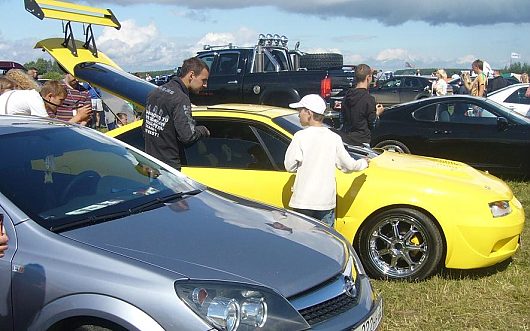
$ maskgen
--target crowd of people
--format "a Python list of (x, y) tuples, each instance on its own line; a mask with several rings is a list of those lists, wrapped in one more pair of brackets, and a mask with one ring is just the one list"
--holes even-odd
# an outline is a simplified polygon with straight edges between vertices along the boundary
[(106, 121), (105, 117), (104, 104), (101, 97), (101, 91), (87, 83), (80, 83), (77, 78), (65, 71), (63, 80), (45, 80), (42, 84), (38, 79), (39, 73), (36, 68), (31, 67), (26, 70), (20, 69), (10, 69), (4, 75), (0, 76), (0, 115), (32, 115), (42, 117), (54, 118), (98, 129), (103, 128), (112, 129), (128, 123), (127, 113), (114, 113), (115, 119)]

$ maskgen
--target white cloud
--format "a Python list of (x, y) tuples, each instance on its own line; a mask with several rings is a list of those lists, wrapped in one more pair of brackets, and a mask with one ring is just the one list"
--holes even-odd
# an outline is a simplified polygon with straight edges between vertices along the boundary
[(377, 54), (377, 55), (375, 59), (382, 62), (388, 61), (399, 60), (409, 61), (413, 60), (413, 58), (406, 49), (386, 49), (381, 51)]

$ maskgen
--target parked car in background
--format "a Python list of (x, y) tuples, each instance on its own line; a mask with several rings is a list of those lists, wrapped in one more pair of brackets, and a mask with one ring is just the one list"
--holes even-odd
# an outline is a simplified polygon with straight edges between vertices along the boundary
[(0, 214), (9, 239), (9, 247), (0, 263), (0, 295), (7, 300), (0, 301), (0, 329), (4, 331), (19, 330), (104, 330), (108, 331), (217, 330), (247, 331), (252, 330), (376, 330), (382, 318), (382, 300), (372, 292), (369, 280), (354, 250), (338, 233), (315, 220), (290, 211), (257, 203), (209, 189), (142, 152), (92, 129), (45, 118), (2, 115), (0, 119), (0, 153), (4, 156), (0, 166)]
[(443, 97), (434, 97), (407, 103), (388, 108), (380, 118), (379, 124), (372, 132), (371, 146), (399, 152), (443, 158), (464, 162), (480, 169), (487, 170), (495, 174), (513, 174), (526, 176), (530, 175), (530, 119), (491, 100), (467, 95), (455, 95)]
[(370, 94), (375, 97), (376, 102), (387, 106), (425, 98), (432, 96), (432, 82), (436, 79), (433, 77), (428, 77), (408, 75), (396, 76), (377, 84), (369, 89)]
[(19, 63), (11, 61), (0, 61), (0, 75), (4, 75), (8, 70), (13, 69), (19, 69), (26, 70), (23, 65), (22, 65)]
[(498, 103), (523, 115), (523, 116), (530, 117), (530, 97), (526, 96), (526, 92), (528, 91), (530, 84), (528, 83), (520, 83), (518, 84), (510, 85), (502, 89), (493, 92), (488, 94), (487, 98)]

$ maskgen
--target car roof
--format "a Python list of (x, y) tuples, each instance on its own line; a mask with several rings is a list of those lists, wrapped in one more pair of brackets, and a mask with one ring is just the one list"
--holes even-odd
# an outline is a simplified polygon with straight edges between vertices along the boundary
[(39, 117), (35, 116), (15, 115), (0, 115), (0, 135), (12, 134), (21, 132), (30, 131), (38, 129), (53, 128), (59, 126), (71, 126), (71, 124), (66, 122), (49, 118)]

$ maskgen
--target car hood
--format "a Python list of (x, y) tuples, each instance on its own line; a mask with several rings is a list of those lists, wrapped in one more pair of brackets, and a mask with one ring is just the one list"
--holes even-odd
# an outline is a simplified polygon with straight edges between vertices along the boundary
[(343, 241), (325, 227), (289, 212), (225, 195), (206, 191), (201, 194), (171, 203), (159, 208), (119, 219), (61, 233), (65, 236), (92, 246), (171, 271), (179, 274), (178, 278), (187, 277), (193, 279), (213, 279), (265, 285), (275, 289), (287, 297), (311, 288), (331, 278), (342, 271), (347, 252)]
[(513, 195), (511, 190), (506, 183), (496, 177), (476, 169), (464, 163), (457, 161), (428, 157), (384, 151), (385, 152), (374, 159), (378, 167), (384, 168), (390, 170), (386, 173), (395, 174), (395, 169), (399, 169), (402, 175), (409, 174), (414, 177), (416, 181), (421, 181), (419, 176), (425, 177), (425, 182), (432, 182), (438, 179), (445, 187), (451, 182), (457, 182), (462, 185), (469, 186), (473, 186), (493, 192), (498, 195), (511, 199)]

